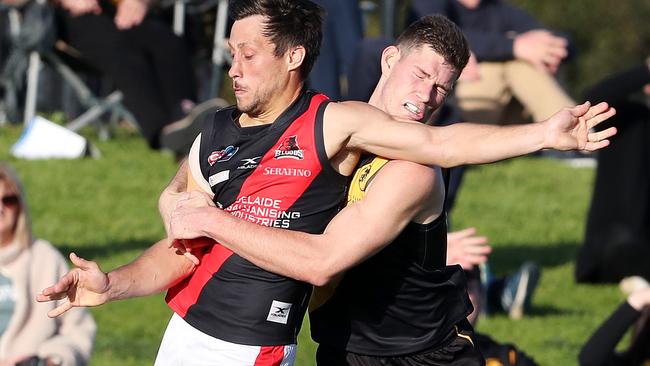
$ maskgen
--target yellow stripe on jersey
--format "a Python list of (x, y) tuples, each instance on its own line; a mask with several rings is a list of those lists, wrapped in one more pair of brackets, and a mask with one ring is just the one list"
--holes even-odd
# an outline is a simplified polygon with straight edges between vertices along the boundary
[(349, 187), (347, 201), (348, 204), (359, 201), (365, 197), (366, 191), (367, 188), (378, 172), (389, 160), (379, 157), (375, 157), (373, 160), (357, 168)]
[[(361, 200), (365, 197), (366, 191), (370, 183), (378, 172), (389, 160), (380, 157), (376, 157), (367, 163), (362, 165), (356, 170), (348, 190), (347, 204), (353, 203)], [(309, 311), (313, 311), (323, 305), (332, 297), (338, 285), (343, 278), (343, 274), (341, 274), (324, 286), (315, 288), (312, 294), (309, 306)]]

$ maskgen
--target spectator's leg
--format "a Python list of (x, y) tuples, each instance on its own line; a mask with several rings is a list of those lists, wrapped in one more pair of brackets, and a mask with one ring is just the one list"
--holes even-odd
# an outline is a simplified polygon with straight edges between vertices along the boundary
[(572, 106), (576, 104), (575, 102), (559, 84), (554, 76), (540, 70), (525, 61), (517, 60), (504, 62), (504, 76), (513, 96), (522, 104), (526, 111), (530, 113), (534, 121), (541, 121), (549, 117), (562, 108)]
[[(363, 37), (362, 16), (358, 1), (342, 0), (336, 0), (336, 14), (334, 28), (335, 45), (339, 72), (347, 82), (355, 54)], [(341, 90), (343, 99), (347, 96), (346, 90)]]
[(142, 134), (152, 148), (158, 148), (158, 139), (161, 128), (169, 121), (169, 112), (160, 91), (160, 87), (153, 72), (147, 55), (122, 32), (115, 27), (112, 17), (108, 15), (89, 15), (74, 17), (62, 13), (63, 39), (76, 49), (82, 53), (83, 58), (115, 82), (117, 88), (124, 93), (123, 105), (134, 114)]
[(183, 101), (196, 102), (196, 79), (192, 68), (190, 52), (183, 38), (176, 36), (168, 24), (157, 18), (149, 16), (138, 26), (132, 28), (126, 32), (148, 55), (154, 76), (158, 82), (164, 103), (170, 112), (167, 123), (183, 118), (187, 111), (182, 108)]
[(496, 62), (481, 62), (479, 65), (480, 80), (474, 81), (459, 81), (455, 89), (455, 95), (465, 121), (477, 122), (494, 124), (503, 122), (501, 120), (503, 109), (507, 103), (511, 100), (512, 96), (507, 86), (504, 74), (504, 63)]
[(336, 42), (337, 42), (335, 29), (336, 25), (335, 17), (338, 16), (333, 10), (332, 0), (318, 0), (317, 3), (325, 8), (327, 12), (325, 16), (323, 30), (323, 37), (319, 56), (316, 61), (310, 74), (308, 83), (309, 87), (316, 90), (324, 93), (332, 99), (337, 100), (341, 99), (339, 83), (340, 70), (338, 62)]

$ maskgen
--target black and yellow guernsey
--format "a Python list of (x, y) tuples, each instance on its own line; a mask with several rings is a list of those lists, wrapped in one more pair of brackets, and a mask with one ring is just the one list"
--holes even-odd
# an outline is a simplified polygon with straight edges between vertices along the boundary
[[(381, 356), (399, 356), (419, 353), (436, 346), (454, 330), (454, 325), (466, 318), (473, 309), (467, 294), (465, 277), (460, 265), (446, 266), (446, 241), (447, 235), (446, 212), (429, 224), (409, 223), (396, 239), (380, 252), (347, 272), (335, 288), (316, 289), (310, 311), (311, 332), (313, 339), (322, 345), (364, 355)], [(347, 203), (362, 199), (373, 178), (388, 161), (379, 157), (370, 156), (362, 159), (358, 166), (348, 191)], [(410, 180), (418, 177), (404, 177), (404, 185)]]

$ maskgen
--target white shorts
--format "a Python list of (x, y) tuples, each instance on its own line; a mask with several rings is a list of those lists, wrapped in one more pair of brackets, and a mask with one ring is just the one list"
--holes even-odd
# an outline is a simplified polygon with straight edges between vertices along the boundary
[(208, 335), (196, 329), (183, 320), (179, 315), (174, 314), (170, 320), (162, 340), (155, 362), (155, 366), (273, 366), (294, 366), (296, 351), (296, 344), (278, 346), (256, 346), (242, 345), (224, 341)]

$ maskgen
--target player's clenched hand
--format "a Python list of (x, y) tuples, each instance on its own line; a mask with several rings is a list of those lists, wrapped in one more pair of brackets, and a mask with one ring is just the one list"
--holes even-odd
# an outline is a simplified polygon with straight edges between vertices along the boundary
[(596, 151), (609, 145), (609, 138), (616, 134), (616, 128), (612, 127), (598, 132), (591, 132), (592, 128), (615, 115), (616, 111), (604, 102), (591, 106), (589, 102), (570, 108), (565, 108), (552, 116), (544, 122), (543, 126), (545, 129), (545, 141), (544, 146), (558, 150), (577, 150), (589, 152)]
[(215, 205), (208, 194), (198, 191), (193, 191), (185, 194), (182, 198), (177, 201), (175, 209), (171, 214), (169, 226), (169, 233), (170, 239), (192, 239), (206, 235), (204, 230), (210, 226), (208, 215), (211, 211), (215, 209)]
[(196, 253), (196, 249), (212, 245), (215, 243), (212, 239), (206, 238), (203, 228), (211, 223), (205, 221), (207, 214), (212, 210), (216, 209), (214, 204), (210, 195), (199, 191), (193, 191), (187, 193), (177, 202), (176, 207), (172, 213), (169, 224), (169, 229), (170, 247), (176, 248), (179, 254), (183, 254), (196, 265), (199, 265), (199, 260), (192, 252)]
[(52, 286), (42, 290), (41, 294), (37, 295), (36, 300), (42, 302), (64, 300), (59, 306), (48, 312), (48, 317), (57, 317), (73, 307), (102, 305), (108, 301), (109, 280), (107, 275), (101, 271), (99, 267), (95, 262), (86, 260), (77, 256), (75, 253), (71, 253), (70, 258), (72, 262), (76, 267), (60, 278), (58, 282)]

